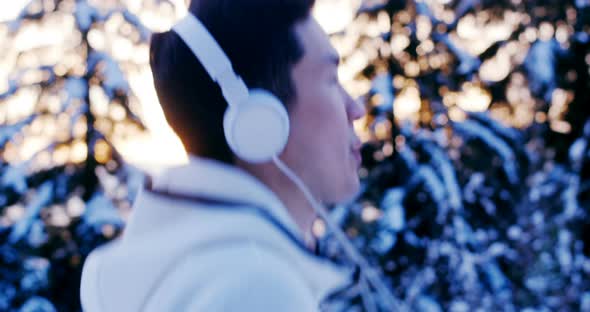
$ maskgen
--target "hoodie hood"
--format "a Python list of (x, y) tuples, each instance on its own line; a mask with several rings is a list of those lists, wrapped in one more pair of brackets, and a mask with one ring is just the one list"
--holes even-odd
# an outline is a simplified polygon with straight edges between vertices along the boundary
[[(267, 247), (289, 259), (291, 265), (305, 278), (318, 300), (349, 282), (351, 270), (338, 267), (326, 260), (304, 251), (273, 224), (250, 209), (237, 209), (233, 206), (211, 205), (183, 200), (176, 200), (158, 195), (141, 189), (133, 206), (133, 212), (122, 236), (94, 250), (86, 260), (82, 274), (81, 289), (81, 299), (85, 311), (143, 311), (146, 303), (171, 268), (188, 253), (198, 251), (207, 252), (209, 246), (216, 248), (232, 248), (226, 242), (254, 243)], [(240, 169), (214, 161), (191, 157), (189, 164), (169, 170), (154, 180), (154, 188), (184, 194), (192, 194), (209, 198), (242, 202), (264, 209), (276, 219), (284, 229), (300, 239), (301, 234), (282, 203), (264, 184)]]

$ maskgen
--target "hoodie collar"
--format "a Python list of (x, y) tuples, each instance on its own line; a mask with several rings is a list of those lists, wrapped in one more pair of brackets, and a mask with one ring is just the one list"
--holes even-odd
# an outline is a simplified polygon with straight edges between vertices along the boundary
[[(252, 205), (267, 212), (297, 239), (303, 242), (303, 235), (279, 198), (262, 182), (242, 169), (213, 160), (191, 156), (187, 164), (167, 169), (152, 180), (152, 189), (158, 191), (205, 198), (215, 201), (239, 202)], [(169, 241), (175, 241), (177, 236), (188, 229), (194, 230), (192, 223), (197, 218), (192, 209), (184, 209), (187, 205), (180, 205), (175, 213), (171, 213), (165, 199), (141, 189), (135, 203), (136, 208), (126, 228), (121, 243), (131, 248), (150, 251), (156, 245), (161, 252), (163, 248), (168, 248), (164, 253), (170, 258), (179, 258), (175, 254), (182, 251), (188, 245), (192, 245), (204, 237), (196, 237), (170, 245)], [(328, 294), (340, 289), (351, 282), (352, 268), (337, 265), (324, 258), (312, 256), (308, 253), (295, 253), (296, 248), (285, 248), (285, 254), (295, 259), (302, 265), (318, 299), (323, 298)], [(206, 222), (204, 227), (199, 227), (199, 232), (208, 233), (206, 237), (226, 237), (232, 233)], [(124, 271), (134, 271), (121, 267), (121, 261), (113, 259), (113, 266)], [(157, 223), (159, 230), (154, 236), (146, 236)], [(240, 227), (249, 227), (241, 222), (233, 230), (237, 233), (241, 233)], [(268, 242), (275, 244), (282, 241), (269, 238)], [(142, 257), (146, 261), (160, 261), (147, 257)], [(281, 249), (287, 246), (283, 244), (277, 244)], [(146, 266), (156, 268), (158, 263)], [(264, 236), (262, 241), (270, 237)], [(140, 276), (146, 275), (141, 271)], [(144, 285), (151, 285), (148, 281)], [(144, 299), (138, 298), (138, 302)]]
[(189, 155), (189, 160), (187, 164), (167, 169), (160, 175), (154, 178), (152, 187), (157, 190), (175, 194), (204, 197), (212, 200), (245, 203), (250, 204), (266, 211), (272, 215), (296, 237), (303, 241), (303, 234), (282, 202), (271, 189), (258, 179), (246, 171), (236, 166), (226, 164), (216, 160)]

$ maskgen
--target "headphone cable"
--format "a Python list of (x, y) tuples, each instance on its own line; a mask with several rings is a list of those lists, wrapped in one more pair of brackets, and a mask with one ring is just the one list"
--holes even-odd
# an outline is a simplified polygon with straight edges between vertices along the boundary
[(367, 260), (359, 253), (342, 231), (331, 219), (325, 207), (315, 200), (309, 190), (298, 176), (285, 164), (276, 156), (271, 159), (277, 167), (295, 184), (304, 195), (314, 209), (326, 223), (328, 227), (332, 232), (341, 246), (352, 261), (360, 267), (361, 271), (369, 283), (371, 283), (383, 300), (387, 303), (388, 311), (407, 311), (402, 304), (394, 295), (369, 264)]

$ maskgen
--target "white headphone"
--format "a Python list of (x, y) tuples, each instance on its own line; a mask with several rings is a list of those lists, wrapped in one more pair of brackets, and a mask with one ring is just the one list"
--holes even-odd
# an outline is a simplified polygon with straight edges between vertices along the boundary
[(248, 89), (244, 82), (233, 70), (230, 60), (206, 28), (194, 15), (189, 13), (176, 24), (172, 28), (184, 41), (201, 63), (212, 79), (220, 85), (224, 97), (228, 103), (223, 122), (225, 136), (229, 146), (234, 153), (243, 160), (253, 163), (259, 163), (271, 161), (299, 188), (309, 203), (325, 222), (352, 261), (359, 265), (363, 277), (374, 286), (389, 311), (407, 311), (406, 307), (396, 298), (366, 260), (356, 249), (341, 230), (331, 219), (325, 207), (316, 200), (300, 178), (287, 166), (278, 157), (283, 150), (287, 142), (289, 134), (289, 121), (287, 112), (282, 102), (268, 90), (260, 89)]
[(230, 60), (203, 24), (193, 15), (193, 14), (189, 13), (173, 26), (173, 30), (180, 36), (200, 62), (213, 80), (218, 83), (228, 104), (223, 120), (224, 132), (227, 142), (232, 151), (240, 158), (251, 163), (260, 163), (269, 161), (282, 152), (287, 142), (289, 134), (289, 120), (287, 112), (282, 102), (268, 90), (260, 89), (249, 89), (243, 81), (234, 71)]

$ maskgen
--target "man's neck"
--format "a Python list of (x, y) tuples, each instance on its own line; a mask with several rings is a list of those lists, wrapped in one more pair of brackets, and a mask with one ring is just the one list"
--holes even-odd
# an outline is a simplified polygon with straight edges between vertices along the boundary
[(247, 171), (261, 181), (274, 192), (284, 205), (303, 235), (303, 239), (308, 247), (313, 250), (316, 244), (316, 240), (312, 233), (312, 227), (316, 218), (316, 214), (313, 208), (304, 195), (291, 180), (288, 179), (277, 167), (272, 164), (266, 165), (257, 165), (255, 170), (251, 165), (244, 163), (238, 163), (238, 166)]

